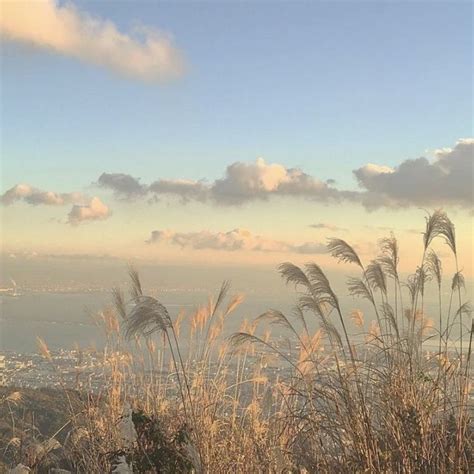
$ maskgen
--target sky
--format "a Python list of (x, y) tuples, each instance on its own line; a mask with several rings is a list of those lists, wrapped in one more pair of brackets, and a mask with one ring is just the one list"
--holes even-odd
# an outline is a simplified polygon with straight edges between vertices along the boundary
[[(412, 271), (419, 262), (425, 214), (439, 208), (446, 210), (456, 225), (463, 270), (472, 277), (473, 259), (472, 6), (471, 2), (267, 2), (87, 2), (21, 1), (2, 0), (1, 31), (2, 170), (1, 182), (2, 250), (6, 256), (69, 255), (108, 256), (176, 264), (274, 265), (286, 259), (298, 263), (315, 259), (329, 266), (335, 265), (325, 253), (326, 237), (338, 236), (352, 243), (366, 260), (375, 257), (377, 239), (393, 231), (400, 240), (403, 269)], [(436, 249), (453, 264), (446, 246), (438, 243)]]

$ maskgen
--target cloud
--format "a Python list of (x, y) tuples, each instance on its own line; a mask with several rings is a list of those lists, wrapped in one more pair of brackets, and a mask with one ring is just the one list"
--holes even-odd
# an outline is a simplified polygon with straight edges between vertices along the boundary
[(127, 200), (131, 200), (148, 195), (152, 195), (156, 197), (160, 195), (172, 195), (180, 197), (184, 203), (191, 200), (204, 201), (208, 198), (209, 190), (207, 186), (202, 182), (183, 179), (170, 180), (172, 179), (160, 179), (151, 183), (150, 185), (145, 185), (140, 183), (140, 179), (123, 173), (102, 173), (96, 184), (100, 187), (112, 190), (117, 198)]
[(315, 223), (308, 226), (315, 229), (320, 229), (329, 230), (335, 232), (346, 232), (349, 230), (346, 228), (339, 227), (337, 226), (332, 224), (324, 223)]
[[(159, 179), (146, 186), (131, 175), (103, 173), (99, 179), (99, 185), (113, 190), (116, 195), (122, 198), (133, 199), (139, 196), (146, 197), (151, 201), (158, 200), (163, 196), (176, 198), (183, 202), (203, 202), (226, 206), (235, 206), (258, 201), (266, 201), (275, 197), (308, 199), (315, 202), (328, 204), (345, 202), (353, 204), (362, 203), (368, 210), (380, 207), (406, 207), (413, 206), (424, 207), (453, 206), (473, 208), (473, 167), (474, 139), (458, 140), (454, 148), (447, 148), (436, 151), (434, 160), (430, 161), (423, 157), (404, 161), (398, 166), (394, 168), (377, 164), (367, 164), (353, 172), (362, 190), (358, 191), (341, 190), (335, 187), (333, 179), (324, 181), (312, 176), (297, 168), (288, 168), (280, 164), (268, 163), (261, 158), (252, 163), (235, 162), (226, 167), (223, 177), (210, 182), (181, 179)], [(328, 230), (346, 230), (325, 224), (315, 224), (315, 229), (317, 225), (326, 225)]]
[(44, 191), (33, 187), (28, 184), (18, 184), (7, 190), (4, 194), (0, 196), (0, 202), (5, 205), (10, 205), (18, 201), (22, 200), (27, 203), (33, 205), (44, 205), (59, 206), (67, 204), (81, 202), (85, 200), (85, 196), (78, 192), (68, 193), (58, 193), (50, 191)]
[(39, 254), (38, 257), (46, 259), (57, 260), (72, 260), (76, 261), (80, 260), (91, 261), (119, 261), (120, 259), (119, 257), (107, 254), (53, 254), (47, 253), (49, 254)]
[(312, 242), (306, 242), (299, 245), (292, 244), (288, 246), (288, 251), (290, 252), (302, 254), (323, 254), (327, 253), (327, 249), (326, 245), (320, 243)]
[[(111, 214), (110, 209), (97, 197), (90, 198), (79, 192), (63, 193), (58, 193), (50, 191), (44, 191), (27, 184), (17, 184), (3, 193), (0, 197), (0, 203), (9, 206), (16, 202), (21, 201), (34, 206), (44, 205), (49, 206), (62, 206), (72, 204), (72, 208), (68, 215), (67, 223), (76, 225), (83, 221), (94, 220), (102, 220), (108, 218)], [(59, 219), (58, 222), (64, 222)]]
[(325, 202), (330, 201), (339, 201), (348, 197), (351, 193), (342, 192), (332, 187), (326, 182), (321, 181), (296, 168), (287, 168), (279, 164), (268, 164), (260, 157), (255, 163), (248, 163), (236, 162), (227, 167), (225, 177), (215, 181), (212, 187), (212, 195), (216, 202), (222, 204), (239, 204), (254, 200), (265, 200), (272, 196), (286, 196), (305, 197)]
[(184, 70), (184, 62), (181, 54), (173, 45), (170, 39), (158, 31), (147, 27), (136, 28), (130, 35), (119, 31), (113, 22), (94, 17), (80, 10), (70, 3), (60, 4), (53, 0), (27, 2), (13, 0), (2, 2), (2, 14), (0, 18), (0, 31), (7, 39), (26, 43), (103, 67), (123, 75), (149, 82), (163, 81), (180, 76)]
[[(223, 178), (216, 180), (209, 184), (203, 181), (160, 179), (147, 186), (141, 185), (138, 179), (128, 175), (103, 173), (99, 179), (98, 184), (113, 190), (116, 195), (123, 197), (135, 197), (131, 189), (139, 186), (143, 192), (156, 198), (163, 195), (176, 197), (185, 202), (193, 201), (204, 202), (208, 201), (221, 205), (240, 205), (250, 201), (266, 200), (274, 196), (287, 196), (307, 198), (322, 202), (337, 202), (347, 199), (357, 199), (358, 193), (347, 191), (340, 191), (330, 185), (311, 176), (296, 168), (287, 168), (279, 164), (268, 164), (260, 157), (253, 163), (235, 162), (227, 167)], [(120, 180), (116, 179), (112, 180), (110, 176), (120, 176)], [(129, 184), (123, 187), (125, 181)]]
[(170, 243), (185, 248), (191, 248), (196, 250), (205, 249), (232, 251), (238, 251), (242, 250), (249, 251), (274, 252), (286, 252), (308, 254), (326, 253), (326, 248), (323, 244), (308, 242), (301, 244), (293, 244), (266, 238), (253, 234), (249, 231), (244, 229), (237, 228), (227, 232), (215, 232), (205, 231), (184, 233), (167, 230), (156, 230), (151, 233), (151, 236), (147, 243)]
[(119, 257), (108, 254), (81, 254), (77, 253), (67, 254), (63, 254), (39, 253), (35, 251), (27, 250), (17, 250), (13, 252), (6, 252), (4, 251), (0, 252), (0, 258), (7, 258), (15, 260), (18, 259), (33, 259), (56, 260), (72, 260), (76, 261), (80, 260), (95, 261), (103, 261), (107, 260), (116, 261), (120, 261)]
[(435, 159), (431, 162), (423, 157), (403, 161), (399, 166), (392, 168), (372, 164), (368, 164), (354, 171), (356, 177), (360, 185), (364, 189), (363, 202), (368, 209), (384, 206), (395, 207), (422, 206), (444, 206), (451, 205), (468, 208), (473, 206), (473, 181), (474, 139), (460, 139), (453, 148), (440, 149), (435, 152)]
[(102, 173), (98, 180), (97, 185), (101, 187), (113, 190), (116, 196), (123, 199), (134, 199), (138, 197), (143, 196), (148, 192), (147, 188), (148, 187), (140, 183), (140, 178), (135, 178), (129, 175), (121, 173)]
[(98, 197), (93, 197), (88, 204), (84, 205), (73, 205), (68, 215), (68, 222), (72, 225), (77, 225), (81, 223), (86, 221), (90, 221), (103, 220), (108, 218), (111, 214), (109, 207), (102, 202)]
[(165, 194), (166, 195), (174, 195), (179, 197), (184, 203), (191, 201), (191, 200), (203, 202), (209, 198), (210, 191), (207, 185), (200, 181), (184, 180), (186, 179), (176, 180), (168, 180), (162, 179), (154, 182), (148, 187), (148, 191), (156, 196)]

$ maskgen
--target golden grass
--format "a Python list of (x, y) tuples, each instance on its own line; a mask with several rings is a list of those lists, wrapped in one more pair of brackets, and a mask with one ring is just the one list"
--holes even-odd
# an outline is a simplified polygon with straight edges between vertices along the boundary
[[(159, 421), (165, 441), (174, 449), (172, 458), (181, 471), (211, 473), (309, 472), (444, 473), (471, 471), (473, 429), (469, 409), (472, 326), (465, 328), (471, 310), (462, 299), (462, 279), (458, 269), (451, 286), (451, 300), (448, 310), (441, 303), (442, 263), (429, 247), (436, 237), (446, 240), (457, 262), (454, 227), (445, 214), (439, 211), (427, 217), (422, 260), (405, 285), (398, 276), (398, 246), (394, 236), (380, 241), (380, 255), (366, 266), (351, 246), (342, 240), (331, 240), (328, 247), (334, 258), (354, 264), (361, 274), (348, 282), (349, 293), (367, 300), (372, 305), (372, 316), (355, 309), (345, 318), (340, 303), (322, 269), (314, 263), (301, 268), (285, 263), (279, 268), (284, 278), (299, 289), (299, 301), (291, 318), (273, 309), (252, 322), (244, 321), (239, 332), (225, 338), (225, 323), (242, 301), (242, 295), (228, 297), (229, 285), (225, 282), (217, 295), (191, 314), (180, 313), (175, 321), (156, 299), (145, 295), (137, 271), (131, 270), (130, 299), (115, 289), (115, 308), (106, 308), (97, 319), (107, 336), (103, 390), (85, 402), (81, 414), (74, 414), (68, 444), (64, 447), (77, 472), (97, 473), (110, 472), (118, 458), (137, 472), (177, 472), (176, 464), (160, 469), (153, 459), (155, 446), (142, 432), (123, 438), (123, 423), (130, 427), (131, 413), (142, 413)], [(433, 283), (439, 292), (439, 331), (433, 329), (432, 321), (425, 315), (423, 304), (425, 287)], [(429, 337), (439, 339), (438, 352), (428, 358), (421, 345)], [(451, 336), (454, 324), (462, 334), (470, 331), (468, 348)], [(320, 322), (317, 331), (310, 332), (309, 318)], [(43, 340), (39, 347), (45, 357), (52, 357)], [(280, 332), (272, 338), (271, 327), (278, 326)], [(289, 340), (283, 344), (282, 331)]]

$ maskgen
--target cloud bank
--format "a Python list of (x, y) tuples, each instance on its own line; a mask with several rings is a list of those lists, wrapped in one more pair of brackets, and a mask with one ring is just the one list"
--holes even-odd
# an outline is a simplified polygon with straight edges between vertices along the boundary
[[(184, 203), (191, 202), (205, 202), (226, 206), (236, 206), (251, 202), (268, 200), (273, 197), (284, 197), (303, 198), (322, 203), (360, 203), (370, 210), (380, 207), (399, 208), (413, 206), (440, 207), (449, 206), (473, 208), (473, 170), (474, 138), (458, 140), (453, 148), (447, 148), (435, 151), (435, 159), (431, 162), (423, 157), (405, 160), (396, 168), (370, 163), (352, 171), (362, 189), (358, 191), (336, 189), (334, 180), (320, 180), (297, 168), (287, 168), (280, 164), (268, 164), (261, 157), (252, 163), (236, 162), (227, 166), (223, 177), (212, 182), (183, 179), (160, 179), (148, 185), (142, 184), (139, 179), (126, 174), (104, 173), (99, 177), (97, 185), (112, 190), (119, 199), (135, 199), (139, 197), (147, 197), (152, 201), (159, 200), (161, 196), (174, 197)], [(330, 230), (344, 230), (334, 228), (326, 227)]]
[[(260, 158), (253, 163), (235, 162), (227, 167), (223, 177), (212, 182), (183, 179), (160, 179), (145, 185), (139, 179), (124, 173), (102, 173), (95, 184), (112, 191), (118, 199), (127, 200), (146, 199), (150, 201), (159, 200), (162, 196), (176, 198), (182, 202), (199, 202), (227, 206), (236, 206), (252, 202), (268, 200), (273, 197), (288, 198), (303, 198), (322, 203), (360, 203), (369, 210), (383, 207), (400, 208), (414, 206), (427, 208), (450, 206), (473, 209), (473, 184), (474, 138), (458, 140), (454, 147), (437, 150), (432, 161), (423, 157), (406, 160), (394, 168), (377, 164), (367, 164), (353, 172), (363, 190), (357, 191), (338, 190), (330, 181), (322, 181), (296, 168), (287, 168), (280, 164), (269, 164)], [(111, 214), (110, 210), (98, 197), (90, 198), (78, 192), (64, 193), (45, 191), (24, 183), (15, 185), (0, 196), (0, 203), (8, 206), (20, 201), (35, 206), (41, 205), (54, 206), (73, 204), (67, 222), (75, 226), (81, 222), (107, 219)], [(240, 229), (228, 233), (212, 235), (213, 240), (232, 243), (214, 245), (229, 249), (234, 245), (257, 250), (275, 251), (270, 248), (280, 248), (286, 251), (314, 253), (312, 245), (295, 247), (285, 243), (263, 239)], [(212, 240), (209, 233), (193, 234), (173, 234), (172, 242), (185, 241), (185, 236), (192, 236), (192, 246), (205, 245), (198, 243)], [(347, 230), (322, 222), (310, 226), (314, 228), (341, 231)], [(155, 239), (162, 235), (158, 230)]]
[(147, 243), (151, 244), (160, 243), (168, 243), (179, 246), (183, 248), (191, 248), (196, 250), (205, 249), (229, 251), (238, 251), (242, 250), (249, 251), (297, 253), (304, 254), (318, 254), (326, 252), (326, 248), (323, 244), (308, 242), (301, 244), (294, 244), (275, 240), (252, 234), (249, 230), (237, 228), (227, 232), (215, 232), (205, 231), (184, 233), (167, 230), (156, 230), (152, 232), (150, 238)]
[(362, 196), (364, 205), (368, 208), (376, 208), (384, 206), (393, 207), (424, 206), (445, 206), (452, 205), (467, 208), (473, 207), (473, 174), (474, 152), (474, 139), (460, 139), (453, 148), (440, 149), (435, 152), (435, 159), (431, 162), (423, 157), (403, 161), (400, 165), (395, 168), (373, 164), (367, 164), (353, 172), (360, 185), (365, 191)]
[(357, 193), (348, 191), (339, 191), (326, 182), (317, 179), (296, 168), (287, 168), (279, 164), (268, 164), (260, 157), (253, 163), (235, 162), (227, 167), (223, 178), (216, 180), (212, 183), (208, 184), (204, 181), (160, 179), (147, 186), (141, 184), (139, 180), (129, 175), (109, 173), (103, 173), (98, 180), (98, 185), (112, 190), (117, 197), (124, 199), (133, 199), (137, 197), (137, 189), (140, 193), (158, 198), (163, 195), (176, 197), (185, 202), (194, 201), (205, 202), (209, 201), (216, 204), (232, 206), (254, 201), (264, 201), (274, 196), (286, 197), (290, 196), (307, 198), (322, 202), (339, 202), (346, 199), (357, 198)]
[(162, 81), (178, 77), (184, 72), (184, 62), (181, 54), (173, 45), (171, 40), (156, 30), (144, 27), (135, 30), (130, 34), (121, 33), (111, 21), (99, 19), (79, 10), (72, 3), (60, 4), (53, 0), (25, 2), (18, 0), (2, 1), (2, 14), (0, 18), (0, 31), (7, 39), (26, 43), (106, 68), (117, 73), (137, 79), (150, 82)]

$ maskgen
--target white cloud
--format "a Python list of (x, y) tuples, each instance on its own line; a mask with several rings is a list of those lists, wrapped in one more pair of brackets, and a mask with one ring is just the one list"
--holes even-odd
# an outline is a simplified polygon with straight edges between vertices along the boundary
[(287, 168), (279, 164), (268, 164), (260, 157), (255, 163), (248, 163), (236, 162), (227, 167), (224, 178), (215, 181), (211, 189), (214, 200), (220, 204), (240, 204), (247, 201), (256, 200), (265, 200), (272, 196), (296, 196), (309, 198), (325, 202), (342, 200), (352, 194), (339, 191), (328, 184), (311, 176), (296, 168)]
[(249, 251), (297, 253), (308, 254), (317, 254), (326, 252), (326, 247), (318, 243), (308, 242), (301, 244), (294, 244), (266, 238), (261, 236), (252, 234), (249, 230), (238, 228), (227, 232), (217, 232), (205, 231), (184, 233), (167, 230), (156, 230), (152, 232), (148, 243), (170, 243), (184, 248), (221, 250), (228, 251), (237, 251), (242, 250)]
[(395, 172), (394, 169), (387, 166), (384, 166), (371, 163), (368, 163), (358, 170), (357, 171), (359, 180), (370, 179), (375, 176), (386, 174), (391, 174)]
[(88, 221), (103, 220), (108, 218), (111, 214), (110, 209), (97, 197), (93, 197), (88, 204), (84, 205), (73, 205), (69, 214), (68, 215), (68, 222), (72, 225), (77, 225), (83, 222)]
[(28, 184), (18, 184), (7, 190), (4, 194), (0, 196), (0, 202), (5, 205), (10, 205), (17, 201), (22, 200), (27, 203), (33, 205), (45, 205), (58, 206), (73, 203), (78, 203), (82, 202), (86, 199), (83, 194), (77, 192), (69, 193), (58, 193), (50, 191), (45, 191), (35, 188)]
[(435, 152), (435, 159), (431, 162), (423, 157), (404, 161), (395, 168), (368, 164), (354, 171), (355, 175), (364, 191), (363, 196), (364, 205), (369, 208), (374, 208), (384, 206), (401, 207), (408, 206), (444, 206), (451, 205), (468, 208), (473, 207), (473, 183), (474, 139), (460, 139), (453, 148), (440, 149)]
[[(50, 191), (44, 191), (27, 184), (17, 184), (8, 190), (0, 196), (0, 202), (4, 205), (11, 205), (18, 201), (22, 201), (28, 204), (35, 206), (43, 205), (50, 206), (61, 206), (73, 204), (67, 220), (69, 224), (76, 225), (83, 221), (94, 220), (100, 220), (108, 218), (111, 214), (110, 209), (97, 197), (90, 198), (79, 192), (65, 193), (58, 193)], [(57, 222), (62, 222), (59, 218)]]
[(180, 76), (183, 72), (184, 66), (181, 54), (173, 45), (170, 39), (156, 30), (144, 27), (137, 29), (131, 34), (126, 34), (119, 31), (113, 22), (94, 17), (78, 9), (70, 3), (60, 4), (53, 0), (41, 0), (25, 2), (21, 0), (2, 1), (2, 13), (0, 17), (0, 31), (7, 39), (26, 43), (81, 60), (85, 62), (98, 65), (127, 76), (150, 82), (166, 80)]

